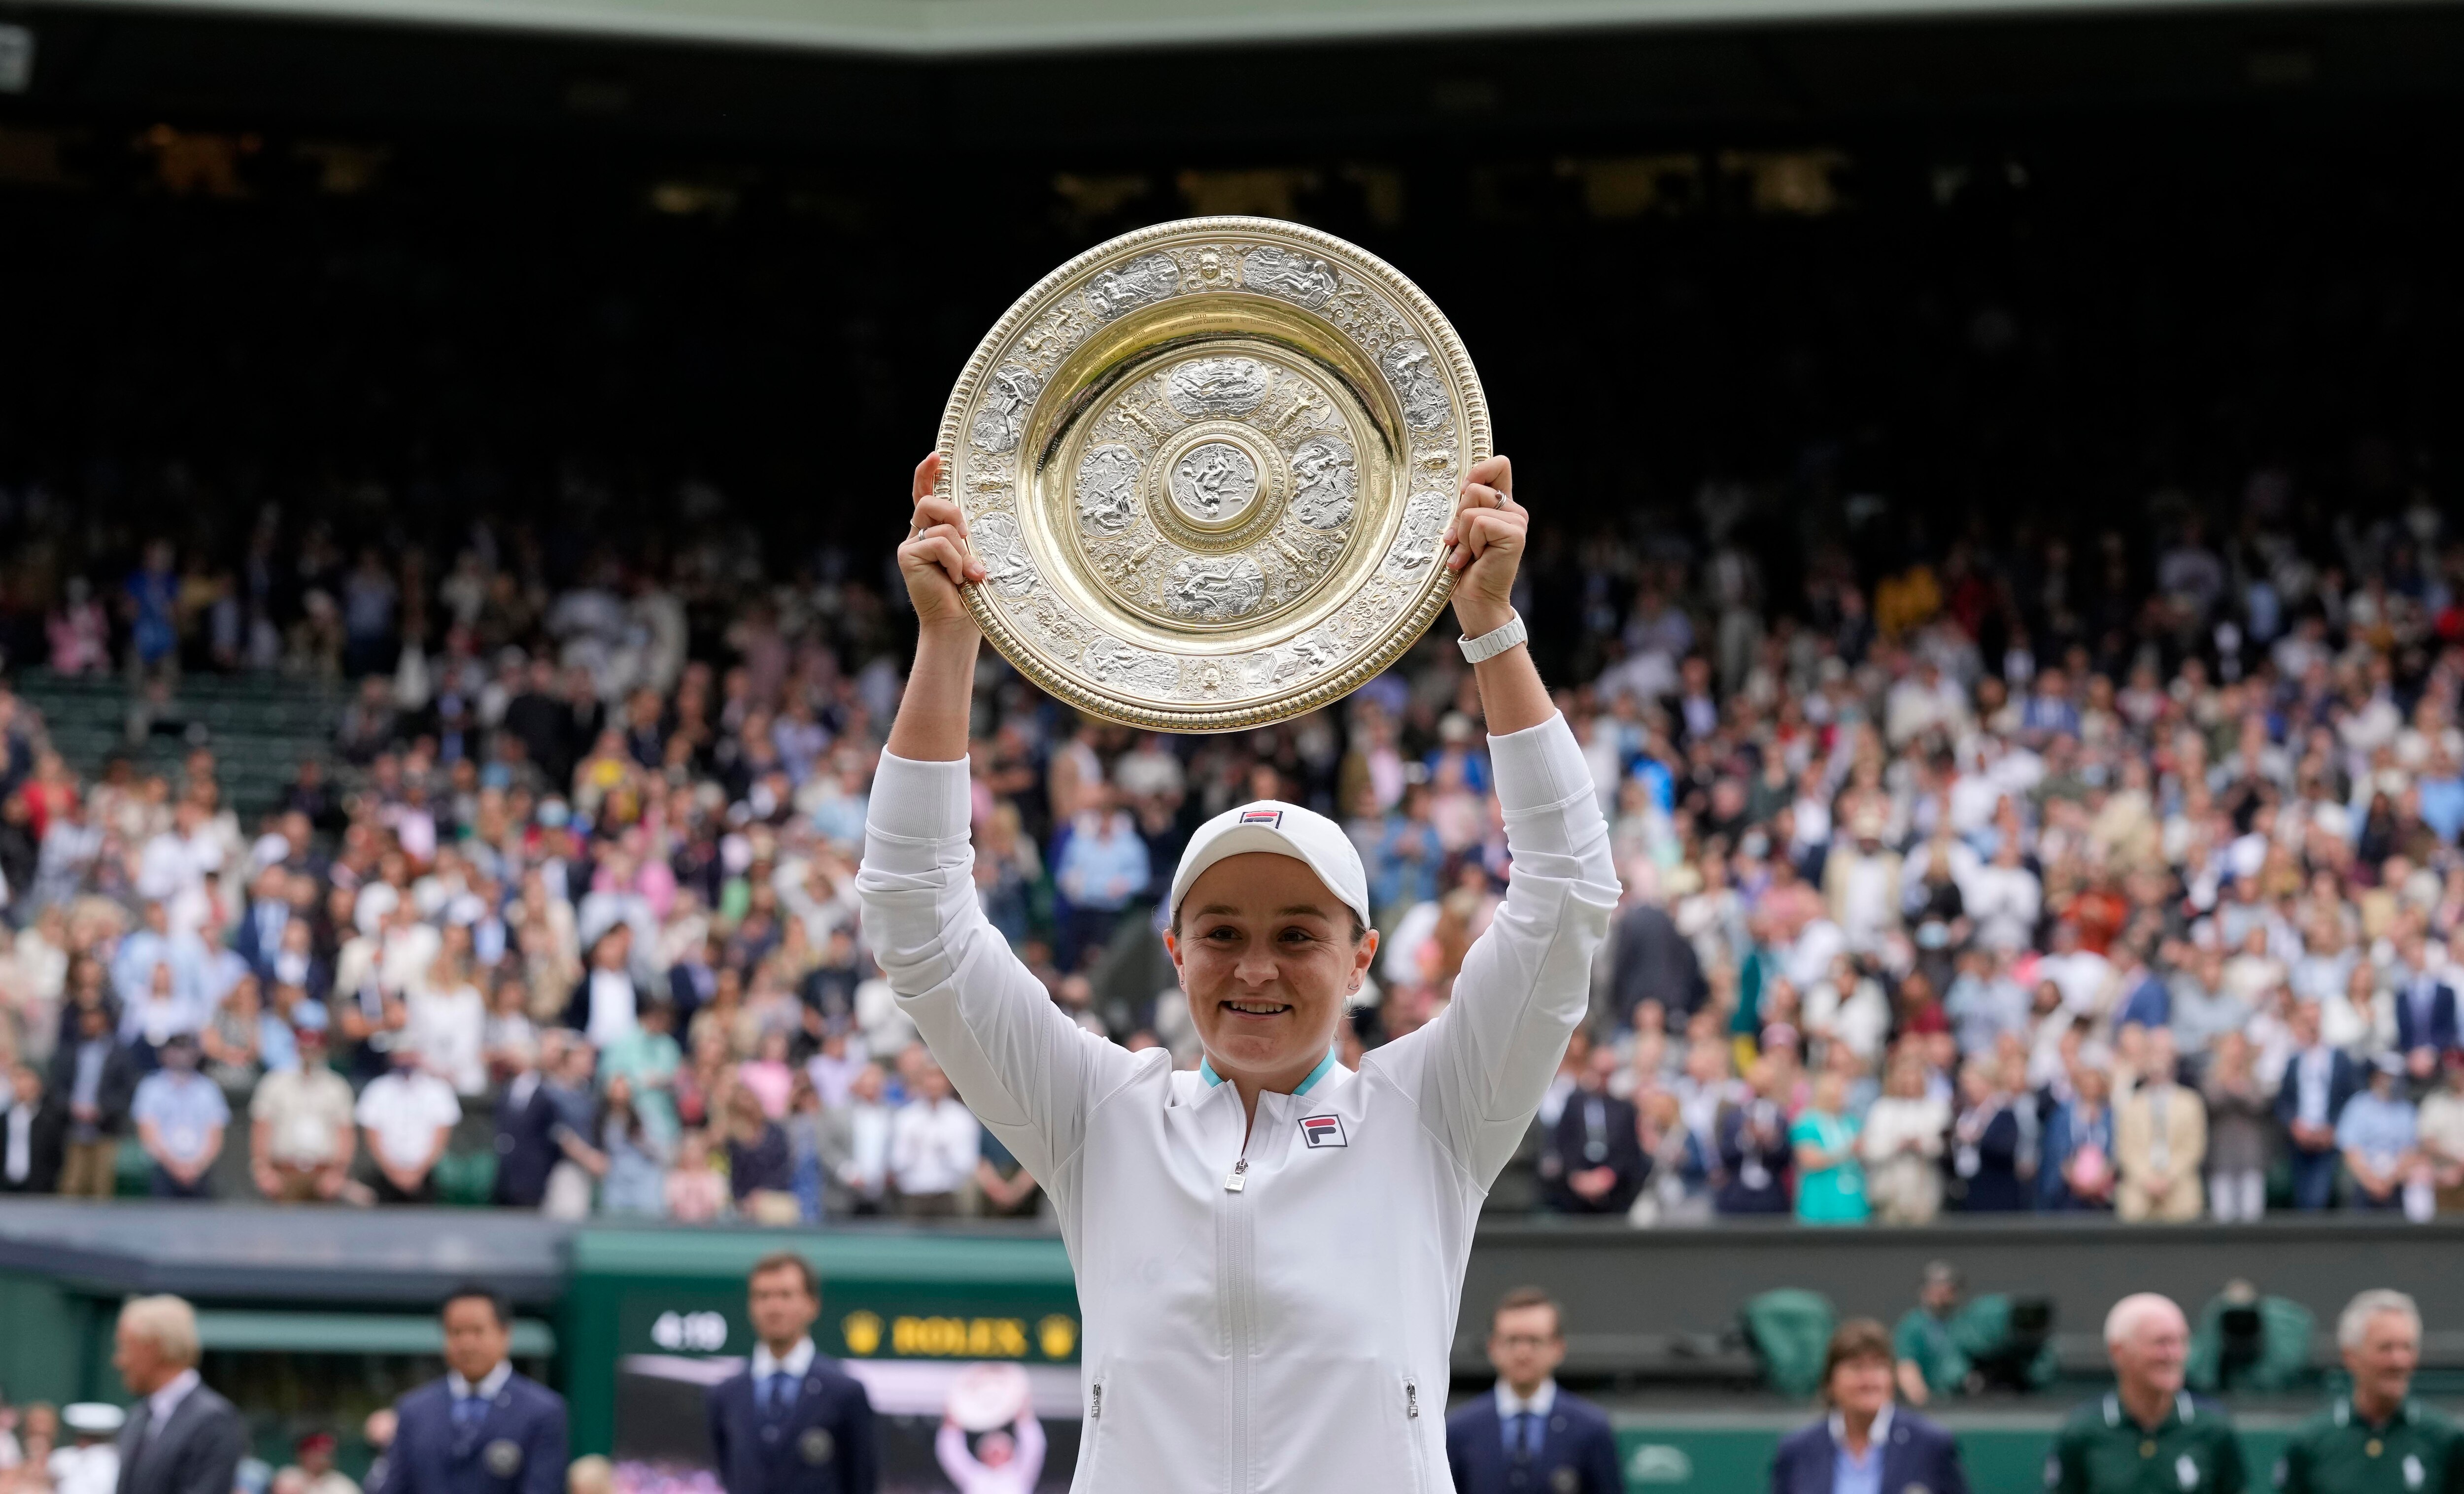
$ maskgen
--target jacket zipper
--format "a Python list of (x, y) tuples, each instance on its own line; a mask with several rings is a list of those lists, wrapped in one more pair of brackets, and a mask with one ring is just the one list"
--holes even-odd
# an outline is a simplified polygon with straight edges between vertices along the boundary
[(1420, 1416), (1419, 1403), (1417, 1378), (1407, 1375), (1403, 1381), (1405, 1419), (1404, 1433), (1409, 1451), (1409, 1461), (1413, 1489), (1417, 1492), (1426, 1489), (1425, 1460), (1418, 1425)]
[(1102, 1445), (1100, 1423), (1103, 1408), (1103, 1380), (1098, 1378), (1090, 1383), (1090, 1403), (1088, 1419), (1089, 1425), (1085, 1432), (1083, 1453), (1087, 1473), (1091, 1482), (1100, 1455)]
[(1226, 1432), (1224, 1487), (1228, 1494), (1247, 1494), (1250, 1472), (1249, 1446), (1251, 1303), (1250, 1221), (1246, 1217), (1244, 1191), (1249, 1165), (1244, 1136), (1242, 1153), (1225, 1177), (1219, 1253), (1227, 1367), (1225, 1419)]

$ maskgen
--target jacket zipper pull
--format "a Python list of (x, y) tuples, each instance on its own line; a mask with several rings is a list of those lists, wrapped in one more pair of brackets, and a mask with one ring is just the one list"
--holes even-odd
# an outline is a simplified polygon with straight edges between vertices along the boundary
[(1096, 1380), (1091, 1387), (1091, 1404), (1089, 1419), (1100, 1419), (1102, 1406), (1103, 1389), (1101, 1382)]
[(1417, 1398), (1417, 1381), (1407, 1380), (1405, 1384), (1407, 1398), (1407, 1419), (1417, 1419), (1419, 1415)]
[(1245, 1182), (1245, 1173), (1248, 1167), (1247, 1159), (1243, 1157), (1237, 1161), (1232, 1170), (1225, 1179), (1224, 1188), (1227, 1193), (1240, 1193), (1243, 1191)]

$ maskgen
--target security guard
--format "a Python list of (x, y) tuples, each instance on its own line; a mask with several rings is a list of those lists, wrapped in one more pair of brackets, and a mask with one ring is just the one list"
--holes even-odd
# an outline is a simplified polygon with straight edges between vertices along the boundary
[(442, 1308), (448, 1375), (411, 1391), (396, 1401), (396, 1434), (368, 1494), (564, 1494), (568, 1460), (566, 1405), (561, 1395), (515, 1372), (510, 1359), (512, 1318), (505, 1301), (489, 1287), (472, 1285), (453, 1291)]
[(2409, 1397), (2409, 1383), (2417, 1364), (2422, 1327), (2414, 1300), (2400, 1292), (2374, 1288), (2356, 1295), (2340, 1317), (2337, 1339), (2352, 1381), (2350, 1393), (2297, 1428), (2277, 1469), (2276, 1485), (2288, 1494), (2464, 1494), (2464, 1437), (2453, 1421)]
[(808, 1332), (820, 1310), (819, 1282), (808, 1261), (792, 1251), (780, 1251), (757, 1261), (748, 1279), (748, 1309), (758, 1341), (749, 1368), (711, 1388), (707, 1399), (708, 1427), (717, 1476), (730, 1494), (875, 1494), (879, 1464), (872, 1410), (864, 1385), (817, 1352)]
[(2161, 1295), (2145, 1293), (2123, 1298), (2107, 1316), (2104, 1339), (2117, 1374), (2117, 1390), (2077, 1411), (2057, 1435), (2045, 1470), (2046, 1487), (2057, 1494), (2242, 1494), (2246, 1486), (2241, 1452), (2228, 1415), (2215, 1403), (2191, 1395), (2182, 1388), (2189, 1336), (2187, 1321), (2178, 1306)]

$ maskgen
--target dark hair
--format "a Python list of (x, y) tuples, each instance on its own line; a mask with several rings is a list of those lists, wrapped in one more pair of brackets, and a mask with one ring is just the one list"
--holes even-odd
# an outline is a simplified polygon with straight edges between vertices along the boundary
[(1827, 1351), (1821, 1377), (1822, 1393), (1827, 1399), (1831, 1383), (1837, 1368), (1845, 1363), (1871, 1358), (1893, 1362), (1896, 1357), (1888, 1330), (1877, 1320), (1869, 1318), (1853, 1318), (1840, 1323), (1832, 1336)]
[(780, 1270), (797, 1271), (806, 1295), (818, 1301), (821, 1295), (819, 1276), (810, 1262), (800, 1253), (790, 1250), (778, 1250), (764, 1255), (754, 1263), (747, 1275), (748, 1285), (761, 1276)]
[(455, 1304), (470, 1300), (480, 1300), (487, 1304), (498, 1328), (511, 1328), (512, 1312), (507, 1299), (495, 1288), (480, 1283), (467, 1283), (452, 1289), (445, 1298), (440, 1307), (441, 1317)]
[(1563, 1337), (1563, 1312), (1559, 1304), (1541, 1287), (1527, 1285), (1510, 1289), (1501, 1297), (1493, 1307), (1490, 1320), (1490, 1331), (1494, 1333), (1498, 1317), (1507, 1312), (1538, 1307), (1546, 1307), (1552, 1316), (1552, 1337)]

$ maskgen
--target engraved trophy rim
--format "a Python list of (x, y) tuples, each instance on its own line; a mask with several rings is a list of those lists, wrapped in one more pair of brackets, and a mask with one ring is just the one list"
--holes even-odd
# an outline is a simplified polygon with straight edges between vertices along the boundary
[[(1452, 443), (1460, 450), (1463, 471), (1492, 453), (1489, 411), (1477, 373), (1451, 322), (1419, 286), (1381, 257), (1334, 234), (1281, 220), (1237, 214), (1169, 220), (1120, 234), (1068, 258), (1020, 296), (981, 339), (954, 384), (940, 422), (936, 449), (942, 459), (935, 493), (950, 498), (966, 448), (968, 416), (987, 380), (1028, 323), (1064, 301), (1069, 289), (1109, 266), (1127, 265), (1166, 245), (1218, 234), (1308, 253), (1365, 280), (1410, 314), (1412, 336), (1424, 342), (1458, 407)], [(1390, 667), (1420, 638), (1450, 599), (1455, 578), (1441, 547), (1374, 643), (1319, 678), (1247, 704), (1174, 706), (1097, 688), (1066, 670), (1019, 628), (992, 596), (990, 582), (962, 584), (961, 595), (983, 635), (1009, 663), (1043, 691), (1090, 716), (1122, 726), (1179, 733), (1222, 733), (1271, 725), (1337, 702)], [(1310, 307), (1277, 305), (1276, 316), (1303, 316), (1387, 384), (1388, 398), (1400, 399), (1371, 348)], [(1243, 286), (1220, 288), (1213, 305), (1235, 319), (1265, 294)], [(1263, 493), (1221, 528), (1243, 531), (1267, 500)], [(1221, 630), (1217, 626), (1195, 622), (1175, 626), (1192, 644)], [(1028, 403), (1023, 428), (1029, 429), (1051, 386), (1046, 382)], [(1274, 324), (1260, 311), (1250, 313), (1258, 336), (1272, 338)], [(1133, 345), (1112, 363), (1128, 365), (1155, 349)], [(1373, 564), (1355, 577), (1354, 593), (1376, 577)], [(1022, 468), (1034, 457), (1023, 436), (1016, 449)], [(1411, 454), (1409, 436), (1394, 460), (1399, 472)], [(1184, 512), (1177, 517), (1191, 529), (1205, 529)], [(974, 506), (962, 495), (957, 501), (974, 524)], [(1193, 293), (1177, 291), (1159, 300), (1187, 299)]]

